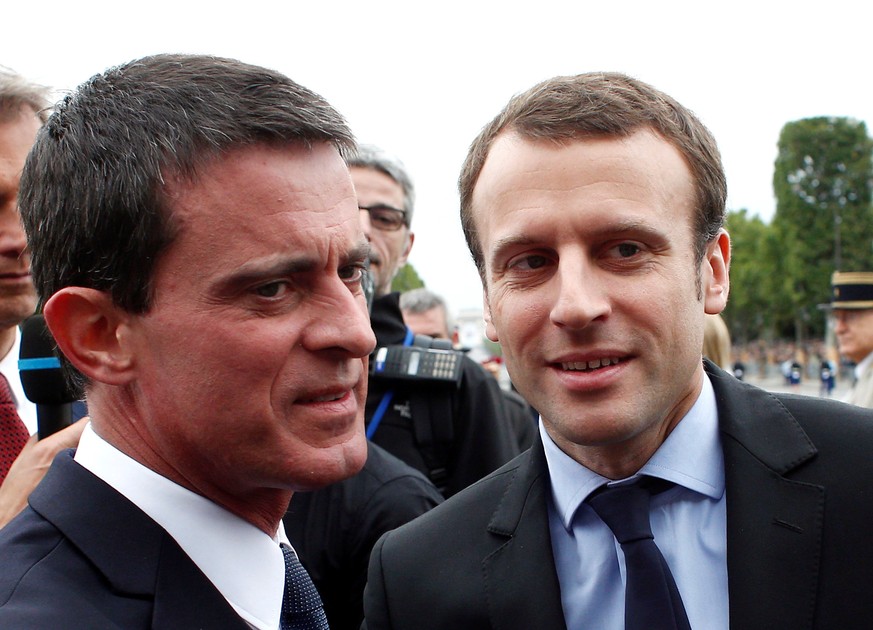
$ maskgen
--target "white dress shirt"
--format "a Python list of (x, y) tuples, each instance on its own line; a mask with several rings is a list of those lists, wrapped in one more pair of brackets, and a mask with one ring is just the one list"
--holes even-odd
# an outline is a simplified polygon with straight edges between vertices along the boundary
[(288, 544), (282, 522), (275, 538), (202, 496), (190, 491), (147, 468), (115, 448), (97, 435), (89, 424), (84, 431), (75, 455), (75, 460), (129, 499), (170, 534), (243, 619), (254, 629), (275, 630), (279, 627), (285, 572), (284, 558), (279, 543)]
[[(683, 600), (691, 627), (697, 630), (728, 630), (728, 604), (724, 462), (719, 436), (715, 396), (709, 379), (705, 376), (702, 392), (695, 404), (639, 473), (673, 481), (678, 486), (653, 497), (650, 517), (654, 538), (672, 572)], [(549, 515), (553, 552), (560, 584), (563, 610), (568, 628), (596, 628), (600, 630), (623, 630), (626, 574), (623, 553), (613, 534), (584, 500), (607, 479), (587, 469), (563, 453), (551, 439), (540, 421), (540, 431), (543, 439), (552, 488)]]

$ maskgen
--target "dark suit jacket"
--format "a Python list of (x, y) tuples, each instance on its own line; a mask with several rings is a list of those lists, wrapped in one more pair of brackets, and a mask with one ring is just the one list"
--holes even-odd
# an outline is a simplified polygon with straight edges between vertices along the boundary
[[(873, 621), (873, 543), (866, 534), (873, 522), (873, 411), (822, 399), (772, 394), (746, 384), (707, 363), (716, 394), (725, 459), (730, 626), (738, 630), (868, 629)], [(366, 626), (370, 630), (407, 630), (487, 628), (513, 630), (520, 628), (565, 629), (548, 525), (548, 471), (540, 438), (531, 449), (490, 476), (411, 523), (385, 535), (373, 550), (365, 599)]]
[(245, 630), (249, 628), (167, 532), (123, 496), (72, 460), (72, 451), (60, 452), (42, 483), (33, 493), (25, 511), (0, 531), (0, 628), (12, 630), (60, 628), (69, 629), (212, 629)]
[(410, 521), (441, 503), (443, 499), (432, 483), (421, 473), (369, 441), (367, 459), (363, 469), (354, 476), (312, 492), (296, 492), (283, 519), (287, 536), (320, 594), (331, 630), (358, 630), (363, 619), (363, 597), (370, 553), (375, 543), (382, 534)]
[[(386, 392), (393, 391), (393, 398), (372, 438), (373, 442), (425, 475), (448, 497), (507, 463), (522, 451), (518, 445), (525, 438), (517, 432), (524, 431), (528, 420), (526, 403), (510, 404), (494, 377), (464, 354), (461, 358), (461, 379), (457, 386), (425, 381), (399, 381), (371, 376), (369, 380), (365, 422), (369, 425)], [(399, 305), (399, 293), (394, 292), (374, 300), (371, 312), (371, 323), (377, 338), (377, 347), (403, 344), (407, 331)], [(431, 475), (432, 468), (444, 469), (444, 475)], [(417, 423), (423, 416), (426, 421)]]

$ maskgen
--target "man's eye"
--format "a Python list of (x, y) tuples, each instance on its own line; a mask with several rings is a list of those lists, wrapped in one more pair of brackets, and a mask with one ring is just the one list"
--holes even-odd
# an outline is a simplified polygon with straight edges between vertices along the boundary
[(284, 294), (287, 290), (287, 283), (283, 281), (276, 281), (257, 287), (255, 291), (260, 297), (269, 298), (275, 298)]
[(373, 212), (371, 215), (372, 220), (380, 225), (387, 227), (397, 227), (402, 223), (402, 219), (393, 213), (383, 213)]
[(529, 255), (519, 259), (511, 265), (514, 268), (520, 270), (534, 270), (539, 269), (548, 264), (548, 258), (540, 255)]
[(634, 256), (640, 252), (640, 247), (633, 243), (622, 243), (617, 245), (615, 249), (619, 257), (624, 258), (628, 258)]
[(361, 282), (366, 271), (366, 265), (362, 263), (347, 266), (339, 270), (339, 277), (345, 282), (349, 284)]

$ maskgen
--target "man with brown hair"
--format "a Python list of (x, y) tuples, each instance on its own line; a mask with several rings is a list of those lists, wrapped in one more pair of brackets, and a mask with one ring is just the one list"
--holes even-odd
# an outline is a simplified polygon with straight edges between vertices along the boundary
[(726, 186), (716, 142), (692, 112), (653, 87), (619, 73), (592, 73), (550, 79), (513, 98), (472, 144), (460, 181), (462, 223), (484, 286), (486, 335), (501, 346), (512, 381), (540, 413), (539, 437), (528, 452), (419, 519), (384, 536), (372, 551), (365, 610), (368, 629), (506, 628), (595, 628), (599, 630), (864, 628), (873, 614), (868, 589), (873, 573), (866, 530), (873, 513), (866, 486), (873, 469), (873, 412), (820, 399), (774, 395), (740, 382), (701, 356), (705, 316), (723, 310), (729, 291), (730, 240), (723, 228)]
[(59, 454), (22, 513), (0, 531), (0, 628), (246, 628), (328, 627), (320, 599), (286, 539), (281, 521), (294, 492), (317, 489), (355, 474), (368, 455), (363, 423), (368, 357), (375, 345), (362, 284), (369, 252), (345, 158), (356, 144), (343, 118), (324, 99), (278, 72), (234, 60), (198, 55), (157, 55), (129, 62), (92, 78), (60, 103), (39, 134), (22, 173), (20, 207), (32, 256), (34, 280), (66, 374), (85, 388), (91, 420), (75, 450)]

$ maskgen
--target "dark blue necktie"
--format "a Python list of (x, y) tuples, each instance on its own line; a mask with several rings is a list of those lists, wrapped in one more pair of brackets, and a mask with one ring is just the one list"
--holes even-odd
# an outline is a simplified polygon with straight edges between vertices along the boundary
[(612, 531), (624, 552), (627, 575), (625, 606), (625, 630), (691, 630), (681, 597), (671, 572), (654, 540), (649, 521), (649, 507), (652, 494), (665, 490), (674, 484), (661, 480), (645, 477), (635, 483), (598, 489), (586, 501)]
[(310, 577), (292, 550), (285, 545), (281, 545), (285, 562), (285, 583), (280, 624), (280, 630), (328, 630), (328, 624), (321, 599)]

